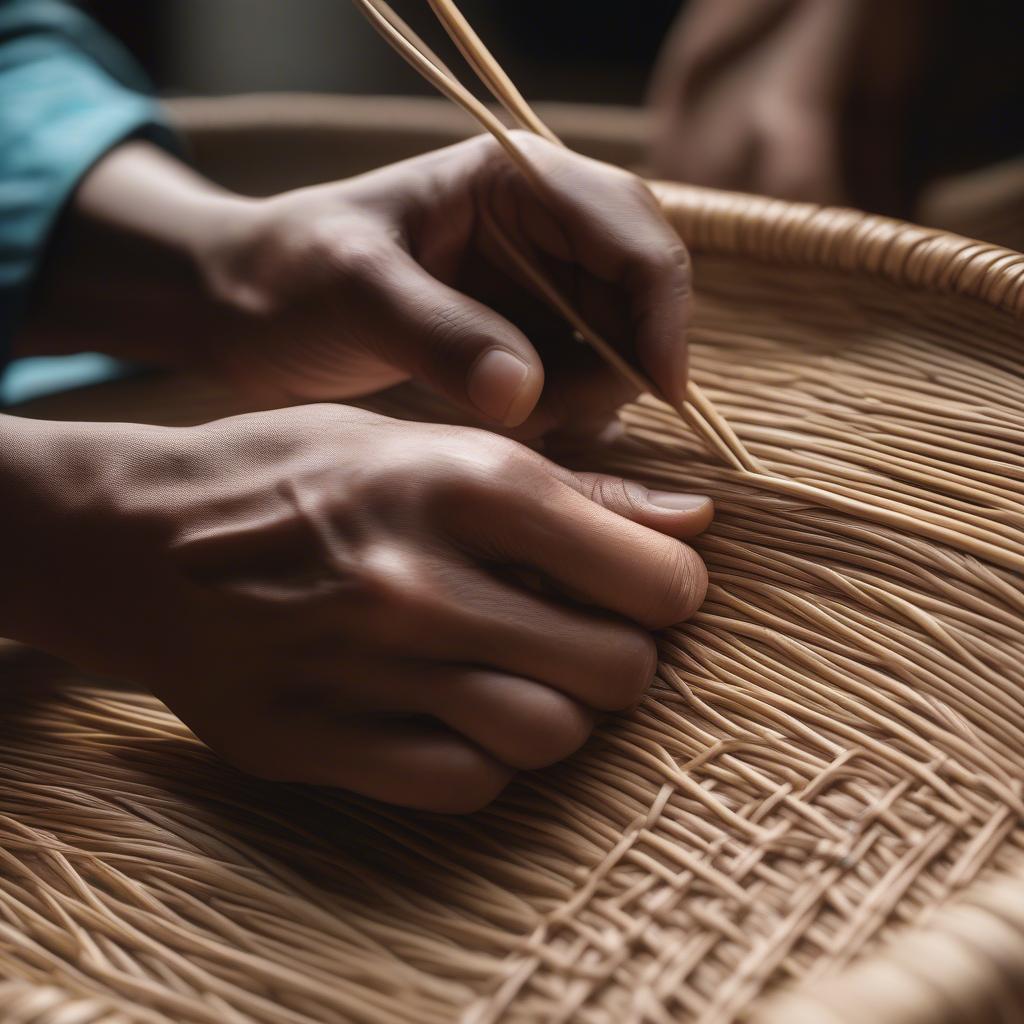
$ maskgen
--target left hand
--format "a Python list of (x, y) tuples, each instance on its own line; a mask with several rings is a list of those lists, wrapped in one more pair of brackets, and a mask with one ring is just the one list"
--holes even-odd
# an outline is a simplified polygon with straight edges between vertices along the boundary
[(662, 216), (649, 189), (634, 175), (558, 148), (533, 135), (517, 132), (514, 136), (547, 185), (540, 197), (492, 139), (481, 137), (342, 182), (305, 188), (233, 207), (233, 215), (200, 251), (200, 267), (224, 315), (207, 355), (213, 365), (268, 403), (350, 398), (417, 378), (486, 425), (515, 428), (517, 437), (536, 437), (556, 427), (604, 422), (634, 391), (587, 346), (574, 341), (571, 328), (521, 281), (481, 222), (484, 207), (519, 249), (531, 256), (589, 323), (647, 373), (666, 394), (681, 399), (685, 385), (689, 274), (686, 250)]

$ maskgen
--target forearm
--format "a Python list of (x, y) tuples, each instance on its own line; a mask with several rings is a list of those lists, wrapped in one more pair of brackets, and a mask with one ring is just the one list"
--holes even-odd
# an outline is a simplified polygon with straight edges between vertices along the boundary
[(166, 365), (202, 361), (205, 344), (223, 324), (226, 312), (215, 297), (209, 270), (215, 249), (231, 235), (232, 224), (256, 202), (225, 192), (155, 145), (135, 140), (112, 150), (89, 172), (76, 191), (50, 255), (26, 324), (15, 340), (15, 354), (53, 354), (95, 349), (120, 357)]
[(36, 585), (44, 567), (32, 564), (38, 560), (38, 532), (46, 527), (40, 525), (38, 499), (42, 483), (42, 452), (47, 446), (49, 424), (0, 414), (0, 560), (4, 584), (0, 589), (0, 637), (25, 640), (32, 606), (40, 604)]
[[(172, 440), (187, 437), (187, 432), (127, 423), (52, 421), (0, 415), (0, 564), (4, 584), (0, 591), (0, 635), (52, 652), (84, 666), (90, 665), (89, 650), (105, 643), (113, 647), (122, 623), (97, 611), (101, 600), (122, 588), (121, 577), (133, 561), (128, 538), (144, 530), (145, 515), (136, 500), (142, 486), (135, 482), (138, 467), (153, 492), (157, 492), (167, 464), (177, 465), (183, 454)], [(160, 496), (157, 500), (176, 508), (181, 502)]]

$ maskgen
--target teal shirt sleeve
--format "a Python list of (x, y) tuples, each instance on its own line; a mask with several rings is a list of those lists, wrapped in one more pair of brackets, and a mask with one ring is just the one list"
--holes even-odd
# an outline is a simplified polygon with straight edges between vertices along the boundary
[(5, 364), (12, 337), (27, 306), (29, 293), (44, 256), (46, 247), (61, 212), (79, 180), (105, 152), (130, 137), (145, 137), (175, 152), (178, 146), (157, 102), (149, 94), (145, 78), (126, 52), (80, 11), (58, 0), (0, 0), (0, 369)]

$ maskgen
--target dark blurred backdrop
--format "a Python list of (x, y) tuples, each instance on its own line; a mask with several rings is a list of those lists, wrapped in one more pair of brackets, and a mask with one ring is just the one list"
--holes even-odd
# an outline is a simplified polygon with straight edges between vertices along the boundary
[[(854, 59), (843, 83), (845, 93), (839, 114), (845, 203), (876, 211), (925, 221), (1024, 247), (1024, 11), (1024, 0), (855, 0), (868, 15), (852, 35)], [(350, 95), (429, 95), (434, 92), (378, 37), (348, 0), (83, 0), (82, 5), (129, 47), (164, 96), (207, 96), (259, 92), (314, 92)], [(461, 8), (529, 100), (642, 105), (660, 49), (686, 0), (459, 0)], [(641, 145), (648, 153), (632, 164), (701, 184), (747, 191), (772, 191), (770, 184), (731, 175), (727, 180), (660, 160), (649, 142), (668, 139), (698, 155), (715, 150), (700, 133), (702, 101), (713, 106), (748, 59), (785, 77), (787, 63), (760, 57), (772, 44), (771, 31), (748, 36), (744, 27), (721, 53), (713, 50), (686, 114), (649, 118)], [(995, 204), (987, 181), (976, 189), (978, 206), (992, 206), (984, 223), (923, 210), (918, 202), (931, 183), (1008, 161), (997, 186), (1005, 197)], [(457, 69), (463, 65), (424, 0), (392, 0), (400, 14)], [(701, 4), (690, 7), (740, 24), (761, 6), (773, 25), (792, 4), (785, 0), (707, 0)], [(870, 70), (888, 51), (907, 74), (890, 74), (880, 89)], [(742, 133), (746, 101), (742, 97), (721, 131)], [(901, 12), (911, 12), (912, 31), (904, 37), (886, 30)], [(748, 99), (760, 93), (756, 76), (748, 76)], [(462, 80), (483, 95), (469, 71)], [(671, 43), (661, 63), (672, 65)]]
[[(218, 94), (255, 91), (288, 90), (391, 94), (423, 94), (431, 91), (377, 36), (347, 0), (92, 0), (82, 5), (128, 45), (164, 94)], [(681, 4), (681, 0), (642, 0), (638, 3), (582, 3), (546, 0), (463, 0), (461, 8), (529, 98), (631, 103), (640, 103), (658, 47)], [(425, 3), (397, 5), (403, 15), (439, 51), (447, 54), (446, 41)]]

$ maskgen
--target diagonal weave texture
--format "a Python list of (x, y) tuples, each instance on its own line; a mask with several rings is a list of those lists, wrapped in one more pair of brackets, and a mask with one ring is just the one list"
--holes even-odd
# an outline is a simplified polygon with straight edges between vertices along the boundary
[[(1024, 255), (863, 215), (665, 186), (658, 195), (696, 256), (695, 377), (772, 478), (813, 485), (824, 498), (814, 502), (717, 464), (667, 410), (648, 400), (627, 411), (628, 441), (580, 461), (669, 485), (681, 479), (716, 496), (718, 520), (700, 546), (713, 575), (708, 604), (692, 623), (664, 635), (658, 686), (632, 714), (615, 717), (570, 764), (522, 778), (495, 807), (465, 820), (404, 813), (322, 790), (252, 782), (217, 762), (153, 699), (84, 678), (25, 651), (8, 649), (0, 752), (0, 968), (19, 1021), (334, 1022), (732, 1021), (751, 1011), (769, 1020), (916, 1022), (1010, 1020), (1024, 966), (1023, 774), (1024, 770), (1024, 346)], [(893, 524), (879, 523), (872, 501), (885, 499), (905, 509)], [(885, 942), (909, 924), (924, 928), (891, 952)], [(782, 986), (797, 992), (775, 1010), (763, 997)], [(150, 410), (155, 419), (190, 418), (179, 408)], [(936, 911), (956, 894), (967, 903)]]

